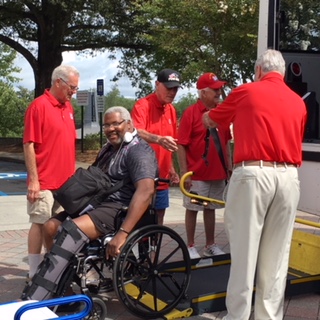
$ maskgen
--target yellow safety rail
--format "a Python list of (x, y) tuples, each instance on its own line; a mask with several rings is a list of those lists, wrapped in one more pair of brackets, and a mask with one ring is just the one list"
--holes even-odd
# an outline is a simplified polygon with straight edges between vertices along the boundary
[(190, 171), (186, 173), (181, 177), (179, 186), (182, 193), (196, 202), (203, 204), (205, 206), (209, 204), (210, 203), (225, 204), (225, 202), (220, 200), (215, 199), (206, 197), (188, 192), (185, 188), (184, 186), (185, 180), (193, 175), (193, 173), (194, 172)]
[[(208, 205), (210, 203), (225, 204), (225, 202), (220, 200), (215, 199), (206, 197), (188, 192), (185, 188), (184, 184), (187, 178), (191, 177), (194, 173), (191, 171), (189, 171), (182, 176), (180, 180), (180, 189), (182, 193), (196, 202), (198, 201), (200, 203), (204, 205)], [(299, 218), (296, 218), (295, 221), (297, 223), (308, 225), (313, 227), (320, 228), (320, 223), (310, 221)]]

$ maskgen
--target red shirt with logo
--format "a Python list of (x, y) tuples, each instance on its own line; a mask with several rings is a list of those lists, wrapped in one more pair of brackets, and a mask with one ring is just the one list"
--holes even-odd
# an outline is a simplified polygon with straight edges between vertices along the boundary
[(34, 142), (36, 157), (36, 162), (41, 190), (54, 190), (60, 187), (75, 171), (75, 142), (76, 136), (74, 118), (73, 119), (74, 112), (71, 103), (67, 101), (65, 104), (61, 104), (47, 89), (44, 94), (35, 99), (30, 105), (26, 111), (25, 118), (25, 126), (24, 130), (23, 143), (27, 143)]
[(306, 120), (306, 108), (304, 103), (300, 96), (294, 92), (284, 83), (283, 76), (276, 72), (270, 72), (263, 77), (260, 81), (244, 84), (234, 89), (222, 104), (210, 111), (209, 117), (218, 124), (228, 124), (233, 123), (234, 141), (234, 163), (238, 163), (243, 161), (258, 160), (284, 162), (296, 164), (300, 165), (302, 161), (302, 142)]
[[(158, 99), (155, 93), (153, 93), (137, 101), (131, 113), (132, 118), (135, 128), (139, 129), (143, 129), (153, 134), (164, 136), (171, 136), (176, 138), (177, 134), (177, 120), (176, 111), (173, 105), (171, 104), (162, 105)], [(172, 165), (172, 153), (157, 144), (150, 143), (150, 145), (155, 151), (159, 167), (159, 177), (170, 179), (169, 172)], [(168, 184), (163, 184), (157, 188), (161, 190), (168, 188)]]
[[(208, 111), (208, 110), (202, 102), (200, 99), (193, 105), (192, 105), (185, 110), (179, 124), (178, 135), (178, 143), (186, 148), (187, 169), (194, 172), (192, 180), (208, 181), (211, 180), (223, 180), (227, 178), (226, 171), (222, 164), (212, 136), (210, 134), (207, 146), (206, 141), (207, 130), (204, 126), (202, 120), (203, 114)], [(227, 162), (226, 148), (228, 141), (232, 138), (229, 127), (218, 126), (218, 133), (225, 159)], [(203, 158), (206, 152), (206, 159)]]

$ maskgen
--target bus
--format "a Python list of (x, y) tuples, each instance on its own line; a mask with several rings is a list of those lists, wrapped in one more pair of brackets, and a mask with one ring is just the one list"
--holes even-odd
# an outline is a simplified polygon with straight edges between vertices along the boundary
[(272, 48), (281, 51), (286, 62), (286, 73), (285, 80), (288, 86), (302, 97), (305, 102), (308, 115), (302, 149), (303, 151), (303, 162), (299, 170), (301, 193), (298, 209), (305, 212), (320, 215), (320, 114), (319, 110), (320, 92), (320, 0), (260, 0), (259, 15), (258, 42), (258, 56), (268, 48)]

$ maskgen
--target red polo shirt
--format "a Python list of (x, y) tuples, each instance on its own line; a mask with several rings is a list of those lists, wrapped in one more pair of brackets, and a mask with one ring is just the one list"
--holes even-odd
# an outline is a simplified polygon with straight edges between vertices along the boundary
[[(176, 111), (173, 105), (171, 104), (162, 105), (158, 99), (155, 93), (153, 93), (137, 101), (131, 113), (132, 118), (135, 128), (139, 129), (143, 129), (153, 134), (164, 136), (171, 136), (175, 138), (177, 134), (177, 120)], [(169, 178), (169, 173), (172, 163), (172, 153), (162, 147), (158, 144), (151, 144), (150, 145), (155, 151), (159, 166), (159, 176), (162, 178)], [(157, 189), (167, 189), (169, 185), (164, 184)]]
[(76, 135), (73, 115), (74, 113), (71, 103), (67, 102), (63, 105), (57, 101), (47, 89), (45, 93), (34, 100), (27, 109), (25, 116), (25, 126), (24, 130), (23, 143), (33, 142), (35, 145), (36, 161), (40, 185), (41, 190), (53, 190), (58, 188), (74, 173), (75, 167), (75, 143)]
[(306, 108), (302, 99), (285, 84), (282, 75), (276, 72), (270, 72), (259, 81), (242, 85), (234, 89), (222, 104), (210, 111), (209, 115), (212, 120), (219, 124), (228, 124), (233, 123), (234, 141), (234, 162), (237, 163), (248, 160), (260, 160), (292, 163), (300, 165), (302, 161), (302, 142), (306, 120)]
[[(187, 166), (188, 171), (194, 171), (193, 180), (209, 181), (210, 180), (223, 180), (227, 178), (225, 169), (222, 164), (212, 136), (210, 134), (207, 155), (208, 166), (203, 158), (206, 148), (206, 139), (205, 141), (207, 130), (203, 125), (202, 118), (203, 114), (208, 111), (208, 110), (202, 102), (200, 99), (193, 105), (192, 105), (185, 110), (179, 124), (178, 135), (178, 143), (186, 148)], [(228, 141), (232, 138), (229, 127), (218, 126), (218, 132), (225, 159), (226, 159), (226, 146)]]

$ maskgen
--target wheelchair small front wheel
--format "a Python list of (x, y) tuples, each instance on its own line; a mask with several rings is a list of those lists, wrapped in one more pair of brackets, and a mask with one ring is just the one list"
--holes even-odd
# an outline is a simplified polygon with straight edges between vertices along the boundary
[(152, 319), (162, 317), (171, 311), (183, 300), (190, 281), (191, 266), (189, 254), (184, 241), (175, 231), (167, 227), (159, 225), (148, 225), (133, 232), (128, 238), (114, 264), (113, 273), (114, 288), (119, 299), (131, 313), (144, 319)]
[(88, 320), (105, 320), (105, 319), (107, 316), (107, 308), (105, 303), (101, 298), (94, 296), (92, 297), (91, 298), (93, 303), (93, 307), (91, 311), (89, 316), (84, 319)]

